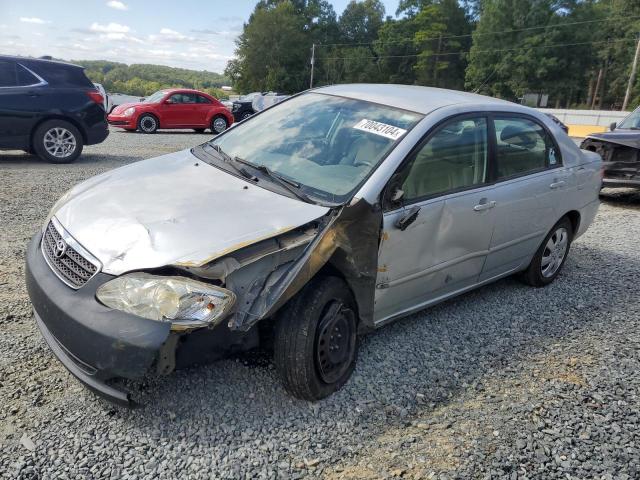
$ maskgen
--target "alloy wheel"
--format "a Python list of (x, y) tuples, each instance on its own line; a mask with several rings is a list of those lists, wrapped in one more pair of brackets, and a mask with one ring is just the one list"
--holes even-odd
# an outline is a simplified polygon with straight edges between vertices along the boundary
[(66, 158), (72, 155), (76, 149), (76, 139), (72, 132), (62, 127), (54, 127), (45, 132), (43, 141), (45, 149), (51, 156), (58, 158)]
[(141, 120), (140, 125), (141, 129), (146, 132), (152, 132), (156, 130), (157, 123), (155, 119), (156, 118), (154, 118), (150, 116), (146, 116)]
[(568, 247), (568, 240), (569, 236), (566, 228), (560, 227), (551, 235), (545, 246), (541, 261), (541, 273), (546, 278), (552, 277), (559, 269), (566, 255)]
[(215, 133), (222, 133), (227, 127), (227, 123), (225, 119), (220, 117), (213, 120), (213, 129)]

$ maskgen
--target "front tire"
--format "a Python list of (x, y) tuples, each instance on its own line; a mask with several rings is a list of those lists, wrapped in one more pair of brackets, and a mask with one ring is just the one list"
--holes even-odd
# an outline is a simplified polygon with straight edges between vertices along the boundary
[(156, 132), (159, 126), (158, 119), (154, 116), (150, 114), (142, 114), (138, 120), (138, 129), (143, 133), (148, 134), (152, 134)]
[(550, 231), (546, 236), (527, 269), (522, 273), (521, 278), (526, 284), (536, 287), (543, 287), (553, 282), (559, 274), (567, 258), (573, 237), (573, 228), (571, 223), (567, 217), (563, 217)]
[(297, 398), (313, 401), (325, 398), (342, 387), (350, 377), (355, 367), (357, 355), (357, 314), (354, 300), (348, 287), (342, 279), (335, 277), (320, 277), (311, 281), (283, 308), (276, 321), (274, 340), (274, 363), (285, 389)]
[(72, 124), (63, 120), (54, 119), (43, 122), (35, 131), (32, 138), (32, 146), (33, 150), (40, 158), (49, 162), (59, 164), (70, 163), (76, 160), (82, 152), (83, 148), (83, 137), (77, 128)]
[(226, 118), (222, 115), (217, 115), (211, 119), (211, 131), (215, 134), (219, 134), (225, 131), (228, 127), (228, 122)]

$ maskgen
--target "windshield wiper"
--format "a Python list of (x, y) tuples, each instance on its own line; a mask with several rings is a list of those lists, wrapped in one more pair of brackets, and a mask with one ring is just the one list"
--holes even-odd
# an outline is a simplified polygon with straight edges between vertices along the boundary
[(258, 170), (266, 175), (288, 191), (300, 199), (308, 203), (314, 203), (311, 198), (301, 191), (301, 185), (295, 181), (285, 178), (277, 173), (272, 171), (270, 168), (263, 164), (256, 165), (241, 158), (236, 156), (233, 160), (245, 164)]
[(224, 152), (220, 146), (215, 144), (207, 144), (220, 155), (225, 163), (231, 167), (231, 168), (242, 176), (248, 179), (253, 181), (257, 181), (258, 179), (243, 167), (237, 167), (233, 162), (235, 161), (225, 152)]

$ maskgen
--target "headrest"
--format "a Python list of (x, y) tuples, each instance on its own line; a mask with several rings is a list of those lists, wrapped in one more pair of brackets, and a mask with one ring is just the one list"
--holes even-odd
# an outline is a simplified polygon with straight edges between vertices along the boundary
[(526, 129), (512, 125), (508, 125), (501, 131), (500, 138), (503, 142), (521, 147), (526, 149), (530, 149), (536, 146), (538, 134), (534, 130)]

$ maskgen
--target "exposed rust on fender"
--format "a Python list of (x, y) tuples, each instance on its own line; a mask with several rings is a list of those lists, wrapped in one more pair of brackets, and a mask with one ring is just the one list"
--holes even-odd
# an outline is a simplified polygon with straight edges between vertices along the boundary
[(364, 200), (359, 201), (331, 212), (324, 220), (326, 222), (312, 242), (306, 247), (302, 255), (290, 265), (274, 270), (264, 280), (262, 288), (248, 309), (236, 312), (229, 320), (229, 327), (233, 330), (247, 330), (259, 320), (270, 317), (301, 289), (326, 265), (330, 265), (342, 274), (354, 294), (362, 328), (372, 327), (378, 250), (382, 220), (382, 212), (378, 205), (372, 205)]

